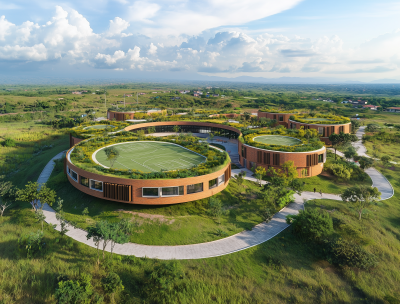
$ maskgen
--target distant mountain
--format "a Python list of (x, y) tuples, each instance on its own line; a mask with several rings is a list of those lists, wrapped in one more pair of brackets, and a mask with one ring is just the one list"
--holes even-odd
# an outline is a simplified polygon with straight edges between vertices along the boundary
[(400, 83), (400, 80), (394, 79), (381, 79), (377, 80), (371, 81), (371, 83), (383, 83), (387, 84), (394, 83)]

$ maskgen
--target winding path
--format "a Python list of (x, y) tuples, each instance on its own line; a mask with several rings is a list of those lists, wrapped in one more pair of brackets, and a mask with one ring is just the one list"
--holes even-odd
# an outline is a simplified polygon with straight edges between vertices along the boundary
[[(287, 215), (295, 215), (302, 209), (306, 201), (312, 199), (328, 199), (341, 200), (340, 196), (334, 194), (303, 192), (302, 195), (295, 195), (295, 201), (290, 204), (275, 215), (270, 222), (258, 224), (250, 231), (244, 231), (235, 235), (222, 239), (210, 242), (190, 245), (168, 246), (159, 246), (143, 245), (131, 243), (121, 244), (116, 244), (113, 252), (123, 255), (133, 255), (137, 257), (144, 257), (161, 259), (165, 260), (174, 259), (197, 259), (208, 258), (225, 255), (252, 247), (267, 241), (286, 229), (289, 225), (285, 221)], [(373, 186), (376, 186), (382, 194), (382, 200), (386, 199), (393, 196), (393, 189), (387, 179), (375, 169), (371, 168), (366, 171), (370, 176), (373, 181)], [(86, 231), (69, 225), (67, 235), (77, 241), (96, 248), (92, 240), (86, 240)], [(47, 182), (55, 166), (54, 160), (62, 158), (64, 152), (61, 152), (50, 160), (41, 173), (38, 179), (39, 184)], [(55, 225), (57, 230), (60, 230), (59, 222), (57, 221), (54, 210), (46, 204), (43, 208), (47, 223)], [(254, 181), (250, 170), (245, 178)], [(235, 175), (243, 169), (232, 170), (232, 175)], [(110, 246), (106, 246), (106, 250), (110, 252)]]

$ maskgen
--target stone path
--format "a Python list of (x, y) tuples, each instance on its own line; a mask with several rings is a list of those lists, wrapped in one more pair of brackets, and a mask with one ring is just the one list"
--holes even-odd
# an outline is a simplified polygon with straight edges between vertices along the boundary
[[(244, 231), (235, 235), (222, 239), (210, 242), (190, 245), (168, 246), (153, 246), (130, 243), (122, 244), (116, 244), (113, 252), (123, 255), (133, 255), (137, 257), (144, 257), (161, 259), (165, 260), (174, 259), (197, 259), (208, 258), (225, 255), (252, 247), (260, 244), (269, 240), (284, 230), (289, 226), (285, 220), (287, 215), (295, 215), (302, 209), (306, 201), (312, 199), (327, 199), (340, 200), (340, 195), (321, 193), (303, 192), (302, 195), (294, 195), (295, 201), (290, 204), (279, 212), (275, 214), (270, 222), (258, 224), (250, 231)], [(376, 170), (372, 168), (366, 171), (371, 177), (375, 186), (382, 192), (382, 200), (386, 199), (393, 196), (393, 189), (385, 177)], [(67, 235), (75, 240), (95, 248), (93, 241), (86, 239), (86, 231), (69, 226)], [(38, 182), (45, 183), (49, 178), (54, 167), (54, 160), (62, 158), (64, 151), (55, 156), (45, 167), (39, 177)], [(60, 227), (55, 215), (55, 211), (51, 207), (46, 204), (43, 208), (47, 223), (57, 225), (56, 228), (59, 232)], [(252, 175), (252, 171), (245, 169), (235, 169), (231, 171), (233, 176), (244, 170), (247, 173), (245, 178), (253, 181), (257, 181)], [(106, 250), (110, 253), (110, 246), (106, 246)]]

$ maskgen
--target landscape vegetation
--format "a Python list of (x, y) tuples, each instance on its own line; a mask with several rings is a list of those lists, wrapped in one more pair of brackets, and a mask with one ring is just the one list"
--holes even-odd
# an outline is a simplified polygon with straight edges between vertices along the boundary
[[(204, 84), (181, 83), (177, 84), (129, 84), (64, 86), (0, 86), (0, 197), (0, 303), (338, 303), (400, 303), (400, 207), (399, 202), (400, 180), (400, 113), (385, 112), (386, 108), (400, 105), (399, 85), (274, 85), (227, 83)], [(107, 108), (137, 110), (134, 119), (171, 120), (187, 119), (209, 121), (211, 114), (235, 113), (244, 115), (236, 118), (234, 123), (249, 141), (260, 135), (285, 135), (292, 136), (270, 122), (259, 120), (251, 114), (261, 109), (297, 110), (308, 114), (323, 113), (331, 117), (344, 116), (352, 121), (352, 133), (365, 126), (365, 132), (362, 140), (371, 159), (358, 155), (352, 144), (355, 138), (334, 136), (322, 174), (299, 180), (291, 163), (285, 164), (285, 172), (268, 171), (253, 167), (257, 182), (248, 180), (241, 174), (232, 179), (225, 190), (211, 198), (176, 205), (158, 206), (145, 206), (116, 203), (96, 198), (79, 191), (70, 184), (65, 174), (63, 161), (57, 161), (48, 182), (38, 191), (36, 182), (42, 170), (52, 157), (69, 149), (69, 133), (82, 123), (90, 124), (95, 119), (106, 116)], [(318, 192), (342, 195), (340, 200), (314, 199), (306, 202), (304, 211), (286, 219), (291, 226), (270, 240), (257, 246), (224, 256), (198, 260), (159, 260), (114, 254), (82, 244), (64, 234), (73, 226), (85, 229), (88, 237), (96, 242), (105, 239), (112, 244), (130, 242), (148, 245), (186, 245), (221, 239), (252, 228), (269, 219), (292, 200), (294, 194), (314, 190)], [(381, 172), (395, 189), (392, 198), (380, 201), (366, 170), (372, 167)], [(38, 199), (52, 205), (62, 228), (59, 232), (44, 221)], [(381, 105), (376, 112), (340, 102), (350, 100), (367, 100), (368, 104)], [(196, 97), (178, 92), (184, 89), (195, 90), (200, 86), (213, 97)], [(303, 134), (298, 138), (306, 145), (321, 146), (316, 134)], [(212, 151), (217, 166), (226, 162), (225, 153)], [(264, 123), (265, 133), (256, 134), (248, 127)], [(144, 111), (156, 108), (165, 110), (165, 114), (146, 115)], [(87, 133), (103, 134), (104, 128), (87, 129)], [(221, 118), (214, 118), (214, 122), (229, 123)], [(85, 155), (77, 155), (85, 166)], [(118, 136), (109, 138), (110, 142), (118, 140)], [(189, 113), (181, 118), (176, 113)], [(355, 195), (362, 199), (351, 200)]]

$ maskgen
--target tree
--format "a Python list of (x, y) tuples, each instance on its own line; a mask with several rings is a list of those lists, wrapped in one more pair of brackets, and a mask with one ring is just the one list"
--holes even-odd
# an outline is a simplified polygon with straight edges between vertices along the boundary
[(59, 198), (58, 200), (58, 204), (56, 210), (56, 218), (60, 223), (60, 231), (61, 237), (65, 237), (63, 236), (70, 230), (67, 230), (67, 226), (69, 225), (65, 218), (65, 214), (62, 208), (63, 202), (64, 201)]
[(47, 184), (43, 184), (40, 186), (37, 182), (33, 182), (29, 181), (25, 188), (17, 191), (17, 199), (21, 201), (25, 201), (30, 202), (34, 211), (36, 211), (38, 208), (43, 209), (44, 204), (48, 204), (50, 207), (55, 202), (56, 192), (45, 185)]
[(298, 173), (293, 161), (288, 161), (284, 163), (283, 163), (281, 167), (281, 170), (280, 168), (276, 169), (274, 167), (270, 167), (267, 172), (271, 177), (271, 184), (276, 185), (274, 186), (288, 187), (292, 184), (294, 180), (298, 178)]
[(142, 140), (145, 135), (145, 134), (144, 130), (138, 130), (136, 133), (138, 137), (139, 140)]
[(377, 124), (368, 124), (366, 128), (367, 131), (371, 132), (375, 132), (379, 130), (380, 128), (381, 127)]
[(248, 121), (250, 119), (251, 115), (250, 113), (246, 112), (244, 112), (243, 115), (246, 121)]
[(6, 147), (15, 147), (16, 145), (16, 144), (15, 140), (10, 138), (6, 138), (4, 142), (3, 141), (3, 146)]
[(220, 216), (221, 216), (223, 212), (223, 208), (221, 200), (213, 196), (209, 198), (208, 211), (209, 214), (216, 218), (217, 222), (220, 223)]
[(82, 214), (85, 218), (86, 217), (89, 215), (89, 211), (87, 206), (86, 208), (84, 208), (83, 212), (82, 210)]
[(173, 130), (175, 133), (179, 133), (180, 131), (180, 127), (178, 125), (174, 125), (173, 128)]
[(351, 120), (352, 133), (355, 133), (357, 129), (361, 126), (361, 124), (359, 120)]
[(356, 150), (353, 146), (349, 146), (351, 147), (348, 147), (346, 151), (344, 152), (344, 156), (349, 160), (353, 158), (353, 157), (357, 155), (357, 151)]
[(156, 128), (153, 126), (151, 127), (149, 127), (148, 130), (148, 134), (152, 134), (156, 132)]
[(264, 167), (260, 166), (258, 166), (255, 171), (255, 174), (259, 184), (261, 187), (262, 177), (266, 175), (266, 171)]
[(246, 173), (247, 172), (244, 171), (240, 172), (240, 173), (236, 175), (236, 179), (239, 186), (241, 189), (244, 179), (245, 175), (246, 177)]
[(267, 223), (272, 219), (273, 215), (274, 215), (273, 210), (269, 209), (271, 208), (265, 207), (260, 210), (260, 215), (265, 222)]
[(110, 297), (113, 304), (114, 302), (114, 294), (119, 290), (124, 290), (124, 287), (120, 278), (116, 273), (110, 272), (107, 276), (102, 278), (102, 283), (104, 291), (108, 294), (110, 294)]
[[(10, 207), (13, 204), (13, 200), (15, 199), (15, 192), (14, 187), (11, 181), (1, 181), (0, 184), (0, 213), (1, 217), (2, 217), (6, 209)], [(4, 177), (0, 176), (0, 179)]]
[(305, 239), (316, 241), (320, 240), (325, 237), (333, 233), (333, 221), (328, 212), (321, 212), (316, 209), (311, 209), (309, 210), (300, 210), (297, 215), (287, 215), (286, 220), (287, 224), (291, 224), (293, 229), (293, 233), (298, 234)]
[(110, 241), (111, 249), (111, 257), (113, 257), (113, 250), (116, 244), (116, 243), (121, 244), (127, 243), (129, 239), (129, 233), (132, 229), (132, 224), (129, 220), (125, 219), (123, 219), (123, 220), (117, 223), (112, 224), (111, 230), (111, 237)]
[(209, 138), (210, 142), (213, 142), (214, 136), (214, 134), (213, 133), (209, 133)]
[(374, 160), (368, 157), (361, 156), (358, 161), (359, 161), (360, 167), (363, 170), (365, 170), (373, 166), (374, 162)]
[(115, 162), (119, 156), (120, 154), (118, 149), (117, 149), (113, 146), (103, 149), (106, 155), (108, 161), (110, 161), (110, 168), (112, 168)]
[[(91, 274), (83, 273), (78, 280), (70, 280), (66, 279), (59, 281), (55, 293), (55, 297), (58, 304), (83, 303), (91, 303), (90, 298), (93, 293), (93, 288), (91, 284), (91, 278), (92, 280)], [(100, 301), (96, 303), (101, 303)]]
[(380, 199), (381, 194), (376, 187), (360, 186), (354, 186), (346, 189), (341, 196), (341, 197), (344, 202), (349, 202), (354, 205), (359, 215), (359, 220), (361, 220), (362, 214), (364, 209), (367, 209), (370, 205), (372, 203), (379, 199)]
[(100, 263), (99, 258), (99, 246), (101, 239), (102, 241), (102, 236), (100, 232), (96, 224), (96, 226), (92, 226), (87, 229), (87, 236), (86, 234), (87, 240), (88, 240), (92, 238), (97, 250), (97, 264), (99, 264)]
[(390, 166), (391, 157), (387, 155), (385, 155), (381, 157), (381, 159), (382, 163), (386, 166)]
[(335, 161), (337, 156), (337, 154), (336, 153), (339, 146), (350, 142), (354, 142), (358, 140), (357, 136), (353, 135), (355, 134), (350, 134), (341, 132), (339, 134), (333, 133), (329, 136), (329, 139), (333, 146), (335, 150)]

